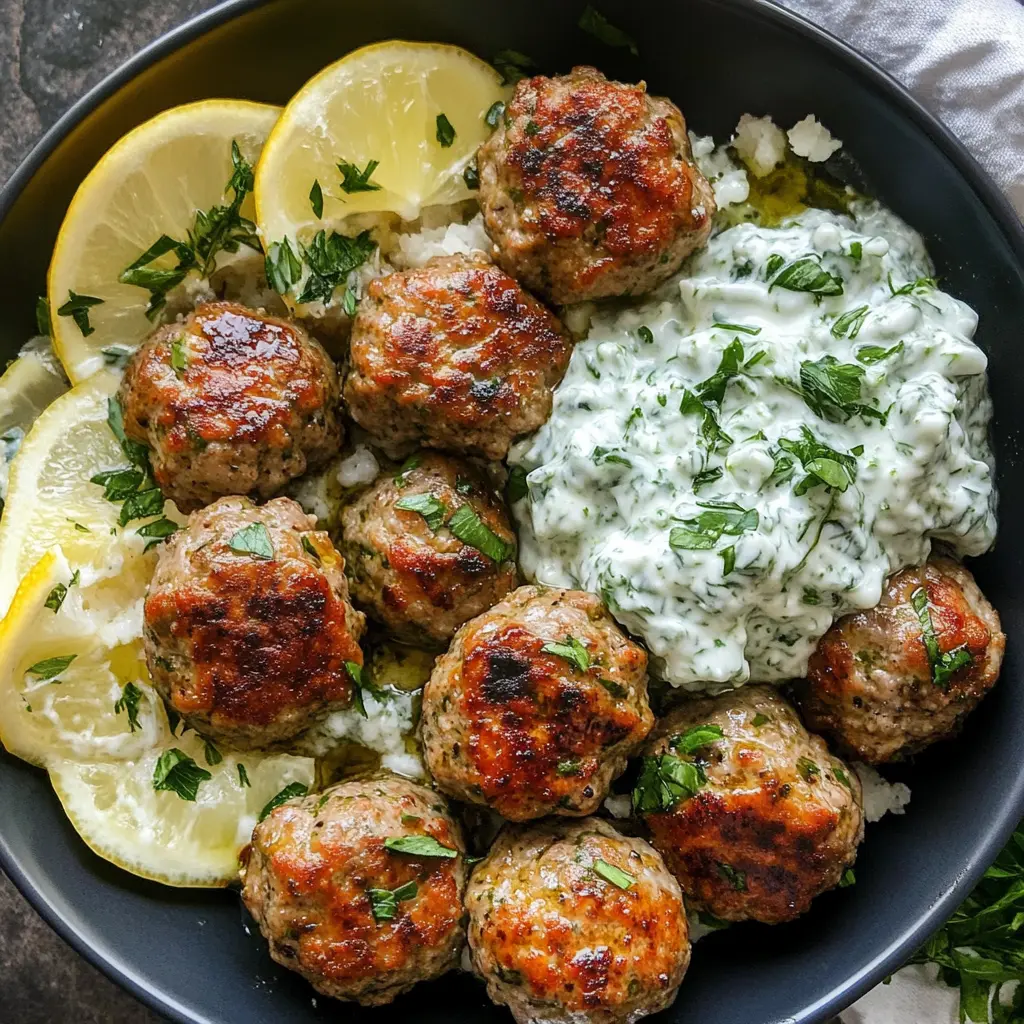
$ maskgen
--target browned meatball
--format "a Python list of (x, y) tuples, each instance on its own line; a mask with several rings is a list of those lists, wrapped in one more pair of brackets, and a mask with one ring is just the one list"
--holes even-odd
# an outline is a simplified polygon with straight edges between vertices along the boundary
[(486, 858), (474, 869), (465, 898), (470, 917), (469, 940), (474, 969), (485, 978), (489, 997), (496, 1003), (507, 1005), (519, 1024), (536, 1021), (605, 1024), (630, 1022), (670, 1006), (691, 959), (688, 931), (681, 890), (656, 851), (640, 839), (624, 837), (602, 819), (571, 822), (548, 821), (528, 828), (505, 827)]
[(325, 995), (370, 1006), (388, 1003), (418, 982), (436, 978), (456, 965), (465, 939), (461, 900), (465, 887), (464, 840), (443, 799), (430, 789), (393, 776), (384, 775), (340, 784), (324, 792), (286, 802), (257, 825), (242, 862), (243, 900), (269, 943), (273, 960), (298, 973)]
[(222, 496), (238, 494), (269, 498), (292, 479), (330, 459), (339, 449), (343, 430), (336, 411), (340, 387), (334, 365), (322, 347), (297, 324), (226, 302), (200, 304), (184, 321), (160, 327), (138, 349), (127, 366), (119, 392), (126, 436), (152, 448), (151, 462), (157, 483), (182, 511), (192, 511)]
[(258, 508), (245, 498), (224, 498), (189, 517), (188, 524), (163, 545), (145, 603), (144, 642), (148, 667), (154, 684), (170, 707), (199, 733), (243, 749), (268, 746), (292, 738), (328, 712), (349, 704), (353, 685), (345, 663), (363, 664), (359, 641), (365, 618), (350, 605), (343, 561), (325, 533), (315, 530), (315, 521), (290, 499), (280, 497)]
[(596, 596), (583, 592), (525, 586), (459, 629), (447, 653), (439, 658), (424, 690), (421, 722), (426, 762), (439, 787), (466, 802), (488, 805), (509, 820), (522, 821), (550, 814), (581, 815), (593, 812), (654, 724), (647, 697), (646, 652), (625, 636)]
[(807, 725), (830, 736), (841, 748), (861, 760), (876, 764), (901, 759), (957, 732), (966, 717), (998, 679), (1005, 645), (997, 612), (979, 590), (970, 572), (955, 561), (936, 557), (920, 568), (905, 569), (891, 577), (877, 607), (843, 617), (825, 634), (809, 662), (808, 677), (793, 688)]
[(560, 304), (647, 292), (676, 272), (688, 255), (706, 243), (716, 208), (712, 188), (693, 162), (685, 121), (679, 109), (667, 99), (647, 96), (645, 84), (631, 85), (609, 81), (593, 67), (577, 67), (569, 75), (552, 78), (540, 76), (520, 81), (495, 133), (479, 150), (480, 202), (497, 261), (530, 289)]
[(751, 919), (771, 924), (791, 920), (807, 910), (813, 897), (839, 883), (845, 870), (853, 863), (863, 832), (862, 794), (858, 776), (830, 754), (823, 740), (807, 733), (793, 710), (772, 687), (748, 685), (718, 697), (687, 701), (659, 722), (654, 739), (648, 744), (633, 799), (635, 811), (644, 815), (653, 843), (681, 883), (689, 905), (730, 921)]
[(504, 458), (514, 437), (542, 426), (551, 413), (553, 388), (564, 374), (571, 351), (570, 337), (555, 316), (484, 256), (435, 257), (423, 267), (383, 277), (371, 282), (353, 325), (350, 346), (351, 367), (345, 382), (345, 397), (352, 417), (391, 451), (412, 443), (473, 453), (493, 459)]
[(341, 511), (342, 551), (345, 556), (355, 603), (402, 640), (430, 645), (446, 645), (460, 625), (494, 605), (516, 586), (515, 539), (503, 501), (475, 469), (462, 461), (424, 451), (410, 459), (397, 473), (382, 473), (374, 484)]

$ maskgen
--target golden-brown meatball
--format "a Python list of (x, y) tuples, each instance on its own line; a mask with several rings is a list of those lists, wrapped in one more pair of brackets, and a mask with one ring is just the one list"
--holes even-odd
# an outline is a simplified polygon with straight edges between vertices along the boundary
[(891, 577), (877, 607), (843, 617), (823, 636), (809, 663), (807, 680), (797, 683), (793, 691), (808, 726), (831, 737), (839, 747), (861, 760), (876, 764), (906, 758), (934, 742), (952, 736), (998, 678), (1005, 645), (998, 614), (981, 593), (968, 569), (950, 559), (935, 557), (923, 567), (903, 570)]
[(372, 486), (341, 510), (342, 545), (354, 602), (401, 640), (430, 645), (446, 645), (460, 625), (491, 607), (517, 586), (516, 542), (503, 501), (476, 470), (462, 460), (424, 451), (410, 458), (397, 473), (382, 473)]
[(570, 337), (555, 316), (483, 255), (435, 257), (423, 267), (373, 280), (355, 318), (350, 343), (350, 367), (344, 390), (351, 416), (391, 451), (412, 443), (479, 454), (492, 459), (504, 458), (514, 437), (542, 426), (551, 413), (553, 388), (564, 374), (571, 351)]
[(315, 530), (315, 521), (290, 499), (280, 497), (258, 508), (245, 498), (224, 498), (189, 517), (188, 524), (163, 545), (144, 607), (144, 642), (148, 666), (154, 685), (171, 708), (199, 733), (240, 748), (264, 747), (292, 738), (322, 716), (351, 702), (353, 683), (345, 663), (363, 664), (358, 640), (366, 620), (349, 603), (343, 561), (325, 533)]
[(243, 856), (243, 900), (269, 944), (273, 960), (298, 973), (325, 995), (370, 1006), (388, 1003), (418, 982), (433, 979), (456, 966), (465, 937), (461, 899), (465, 886), (464, 841), (442, 798), (433, 791), (397, 777), (384, 775), (342, 783), (322, 793), (291, 800), (273, 810), (253, 831), (252, 843)]
[(730, 922), (751, 919), (771, 924), (791, 920), (807, 910), (813, 897), (839, 883), (845, 870), (853, 863), (863, 833), (862, 790), (856, 774), (830, 754), (823, 740), (807, 733), (792, 708), (771, 687), (749, 685), (718, 697), (686, 701), (660, 722), (646, 753), (633, 797), (634, 809), (644, 816), (653, 843), (680, 882), (689, 904)]
[(656, 851), (640, 839), (624, 837), (602, 819), (588, 819), (575, 822), (546, 822), (527, 828), (505, 827), (484, 861), (474, 869), (466, 894), (471, 955), (475, 970), (486, 980), (488, 994), (494, 1002), (508, 1006), (518, 1024), (537, 1021), (606, 1024), (629, 1023), (672, 1004), (691, 957), (688, 930), (681, 891)]
[(165, 495), (187, 513), (227, 494), (270, 497), (292, 479), (332, 458), (339, 448), (343, 431), (337, 413), (339, 385), (333, 362), (320, 345), (297, 324), (226, 302), (200, 304), (184, 321), (160, 327), (139, 347), (126, 368), (119, 392), (126, 436), (150, 447), (154, 476)]
[(421, 722), (426, 762), (438, 786), (464, 801), (487, 805), (508, 819), (520, 822), (548, 814), (581, 815), (593, 812), (653, 726), (653, 717), (647, 701), (646, 652), (626, 637), (596, 596), (583, 592), (525, 586), (459, 629), (447, 653), (439, 658), (424, 690)]
[(647, 96), (646, 87), (609, 81), (596, 69), (578, 66), (569, 75), (552, 78), (539, 76), (520, 81), (497, 129), (479, 151), (480, 203), (498, 262), (533, 291), (559, 304), (648, 292), (677, 271), (685, 258), (707, 241), (716, 207), (712, 188), (694, 164), (683, 114), (667, 99)]

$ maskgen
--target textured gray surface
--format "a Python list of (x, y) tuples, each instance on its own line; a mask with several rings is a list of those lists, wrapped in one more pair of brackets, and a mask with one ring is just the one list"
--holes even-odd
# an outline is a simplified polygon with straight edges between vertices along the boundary
[[(0, 181), (6, 180), (37, 138), (79, 96), (138, 49), (174, 25), (215, 4), (215, 0), (29, 0), (0, 0)], [(0, 1024), (156, 1024), (160, 1019), (103, 977), (57, 937), (33, 911), (5, 877), (0, 874)]]

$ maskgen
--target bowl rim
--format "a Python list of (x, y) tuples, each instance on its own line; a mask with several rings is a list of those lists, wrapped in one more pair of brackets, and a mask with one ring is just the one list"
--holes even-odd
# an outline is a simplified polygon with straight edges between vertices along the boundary
[[(889, 73), (864, 54), (806, 17), (769, 0), (715, 0), (719, 4), (797, 33), (828, 52), (879, 89), (893, 105), (921, 129), (950, 161), (992, 215), (1020, 266), (1024, 268), (1024, 225), (1007, 197), (954, 133)], [(817, 1002), (803, 1008), (788, 1024), (828, 1020), (900, 967), (957, 908), (1001, 849), (1024, 814), (1024, 764), (997, 817), (990, 821), (976, 844), (974, 855), (951, 887), (872, 959)], [(92, 112), (149, 67), (217, 27), (275, 0), (224, 0), (150, 42), (93, 86), (45, 131), (0, 189), (0, 223), (4, 220), (21, 192), (59, 144)], [(47, 924), (87, 961), (150, 1008), (181, 1024), (212, 1024), (185, 1010), (117, 955), (93, 945), (85, 934), (69, 921), (39, 887), (15, 855), (0, 830), (0, 867)]]

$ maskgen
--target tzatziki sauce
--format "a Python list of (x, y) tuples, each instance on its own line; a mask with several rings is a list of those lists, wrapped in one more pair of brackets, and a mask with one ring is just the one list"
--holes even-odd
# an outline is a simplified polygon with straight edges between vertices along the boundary
[(838, 615), (875, 605), (890, 572), (926, 560), (934, 538), (963, 555), (979, 555), (993, 543), (996, 527), (985, 353), (972, 341), (978, 318), (971, 308), (938, 288), (921, 237), (879, 204), (858, 199), (848, 214), (811, 209), (773, 228), (746, 222), (723, 230), (658, 294), (600, 312), (576, 349), (546, 425), (514, 448), (510, 461), (520, 539), (521, 567), (537, 583), (599, 592), (621, 624), (647, 642), (654, 674), (676, 686), (699, 690), (799, 677), (818, 640)]

